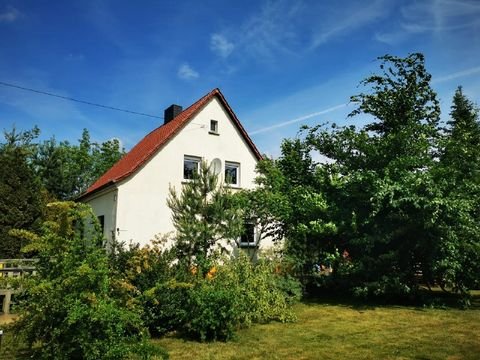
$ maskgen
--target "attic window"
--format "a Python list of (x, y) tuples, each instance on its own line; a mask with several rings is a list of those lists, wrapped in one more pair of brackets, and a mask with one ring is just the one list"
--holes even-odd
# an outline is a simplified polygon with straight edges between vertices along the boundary
[(190, 180), (194, 178), (195, 174), (197, 174), (199, 169), (200, 159), (199, 157), (188, 156), (184, 156), (184, 160), (183, 175), (184, 180)]
[(214, 120), (211, 120), (210, 123), (210, 129), (209, 133), (211, 134), (218, 135), (218, 121)]

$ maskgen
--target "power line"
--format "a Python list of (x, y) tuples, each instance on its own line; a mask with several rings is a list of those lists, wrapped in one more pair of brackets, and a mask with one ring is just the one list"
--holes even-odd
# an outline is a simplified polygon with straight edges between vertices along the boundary
[(19, 89), (45, 95), (59, 98), (88, 105), (99, 107), (111, 110), (119, 111), (132, 114), (144, 116), (154, 118), (163, 119), (163, 117), (148, 114), (114, 107), (109, 106), (91, 102), (80, 100), (73, 98), (64, 96), (43, 91), (16, 85), (0, 81), (0, 85)]

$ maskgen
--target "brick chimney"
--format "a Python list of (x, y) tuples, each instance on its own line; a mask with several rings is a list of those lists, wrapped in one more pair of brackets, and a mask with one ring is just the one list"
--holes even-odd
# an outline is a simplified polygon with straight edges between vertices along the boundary
[(173, 104), (164, 110), (164, 124), (168, 123), (170, 121), (180, 114), (181, 113), (183, 109), (182, 106), (176, 105), (177, 104)]

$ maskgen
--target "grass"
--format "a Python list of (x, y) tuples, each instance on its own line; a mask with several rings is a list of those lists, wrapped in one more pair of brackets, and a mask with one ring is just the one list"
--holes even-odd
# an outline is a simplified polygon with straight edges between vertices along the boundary
[(289, 324), (274, 323), (256, 326), (239, 331), (237, 339), (231, 342), (202, 343), (187, 341), (172, 336), (152, 341), (170, 351), (170, 359), (344, 359), (478, 359), (480, 355), (480, 307), (464, 310), (450, 308), (445, 310), (416, 307), (394, 306), (360, 306), (353, 304), (341, 304), (325, 301), (298, 304), (295, 308), (298, 318), (297, 322)]
[[(472, 308), (465, 310), (449, 307), (444, 309), (407, 306), (383, 305), (367, 305), (335, 299), (326, 299), (298, 304), (295, 309), (298, 319), (295, 323), (282, 324), (276, 323), (257, 325), (239, 331), (236, 339), (227, 343), (222, 342), (204, 343), (184, 340), (172, 335), (159, 339), (152, 340), (155, 344), (167, 349), (172, 360), (179, 359), (291, 359), (297, 360), (316, 359), (444, 359), (452, 360), (478, 359), (480, 352), (480, 292), (476, 292)], [(15, 345), (11, 334), (4, 339), (3, 348), (0, 352), (0, 358), (10, 359), (9, 352)]]

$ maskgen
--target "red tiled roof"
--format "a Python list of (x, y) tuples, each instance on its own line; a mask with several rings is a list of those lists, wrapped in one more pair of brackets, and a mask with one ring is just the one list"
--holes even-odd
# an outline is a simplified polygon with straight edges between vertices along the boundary
[(79, 198), (83, 198), (97, 191), (124, 179), (133, 174), (159, 150), (164, 145), (178, 133), (188, 122), (192, 118), (216, 96), (225, 107), (228, 113), (257, 159), (261, 159), (261, 155), (241, 124), (219, 89), (216, 88), (183, 111), (169, 122), (152, 131), (147, 135), (93, 184)]

